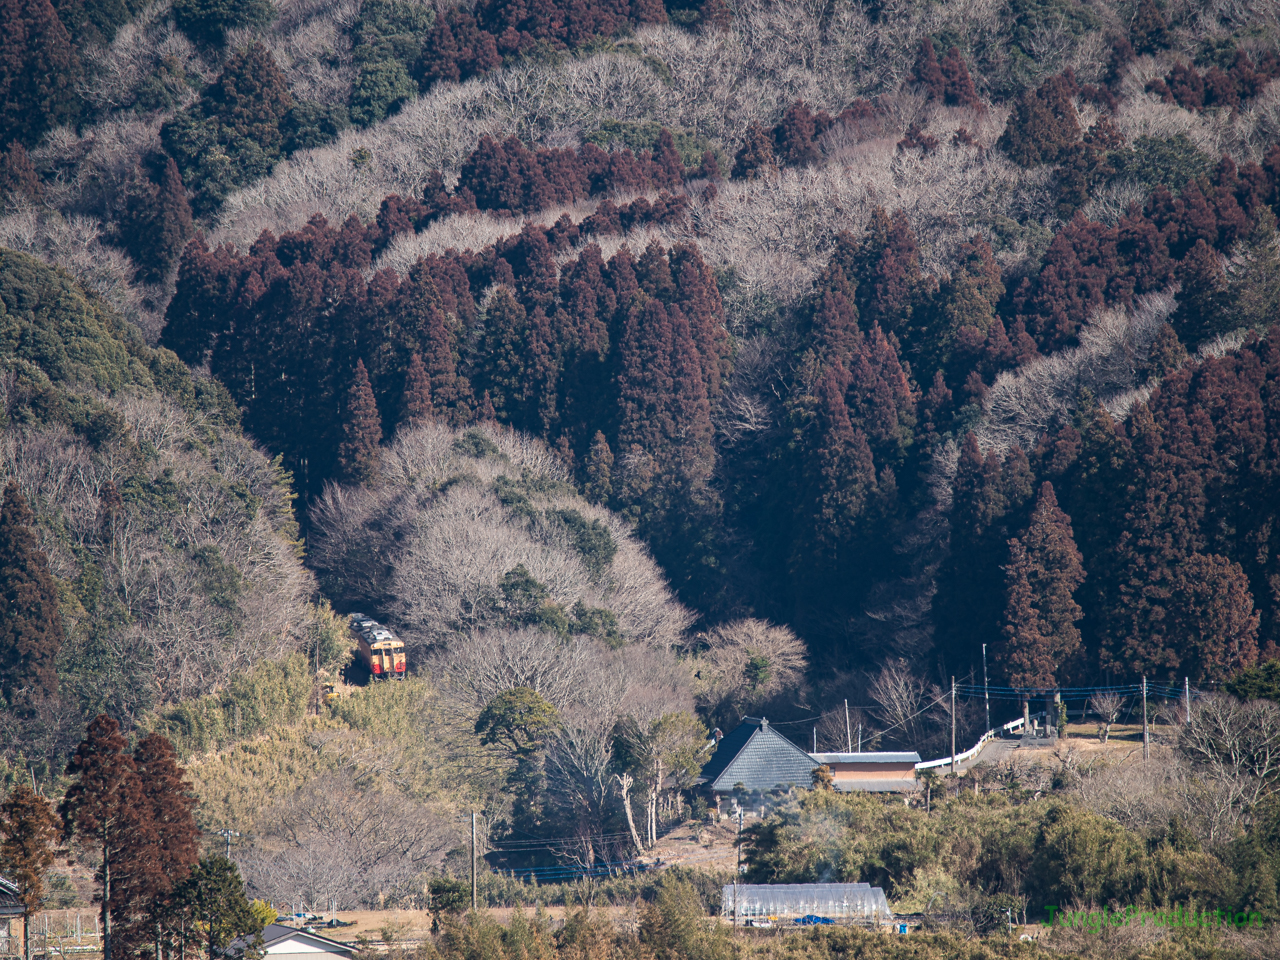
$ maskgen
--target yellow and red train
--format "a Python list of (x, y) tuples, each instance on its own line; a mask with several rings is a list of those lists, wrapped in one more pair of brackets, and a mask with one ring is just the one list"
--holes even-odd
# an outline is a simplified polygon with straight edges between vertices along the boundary
[(355, 613), (349, 617), (357, 637), (359, 654), (374, 680), (387, 679), (405, 679), (407, 664), (403, 642), (399, 640), (385, 627), (363, 614)]

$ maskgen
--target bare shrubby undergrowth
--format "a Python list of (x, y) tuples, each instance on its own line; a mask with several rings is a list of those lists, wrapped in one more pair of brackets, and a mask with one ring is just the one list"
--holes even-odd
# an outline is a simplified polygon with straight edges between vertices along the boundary
[[(92, 107), (105, 113), (132, 108), (137, 101), (138, 89), (156, 70), (161, 63), (179, 69), (192, 79), (206, 81), (212, 78), (213, 67), (182, 32), (176, 29), (170, 17), (171, 0), (160, 0), (139, 13), (131, 22), (121, 27), (110, 45), (90, 47), (85, 56), (91, 79), (83, 88), (83, 96)], [(185, 102), (195, 99), (196, 89), (188, 89)]]
[(450, 812), (423, 805), (388, 785), (361, 783), (349, 770), (321, 774), (262, 814), (252, 848), (238, 859), (252, 892), (269, 900), (326, 904), (332, 899), (345, 906), (379, 907), (387, 897), (398, 898), (419, 892), (421, 875), (440, 866), (446, 853), (462, 840), (460, 825)]
[(1017, 370), (1000, 374), (986, 399), (986, 415), (974, 431), (982, 448), (1005, 451), (1016, 445), (1027, 449), (1066, 414), (1082, 390), (1089, 390), (1105, 407), (1118, 400), (1120, 407), (1116, 412), (1126, 412), (1158, 329), (1177, 306), (1172, 292), (1161, 292), (1141, 298), (1131, 311), (1117, 306), (1097, 312), (1079, 333), (1080, 345), (1036, 360)]
[[(295, 100), (311, 100), (333, 105), (346, 104), (356, 71), (352, 59), (349, 29), (357, 20), (360, 9), (359, 0), (285, 0), (277, 5), (277, 18), (262, 40), (271, 51), (286, 77), (290, 91)], [(234, 30), (228, 39), (232, 48), (248, 42), (253, 38)]]
[(806, 646), (789, 628), (756, 619), (743, 619), (720, 625), (700, 638), (699, 649), (686, 663), (692, 674), (699, 704), (709, 715), (719, 718), (751, 712), (771, 698), (780, 694), (793, 701), (803, 687), (809, 664)]
[[(565, 469), (541, 443), (501, 428), (482, 427), (468, 434), (485, 438), (494, 450), (478, 457), (459, 448), (459, 434), (435, 423), (401, 433), (384, 455), (380, 481), (368, 488), (331, 486), (312, 508), (312, 559), (330, 596), (339, 602), (380, 613), (400, 631), (412, 651), (423, 652), (432, 645), (449, 644), (458, 634), (486, 628), (502, 576), (520, 566), (548, 590), (548, 601), (568, 609), (578, 603), (612, 612), (623, 640), (664, 650), (678, 643), (693, 618), (674, 600), (656, 565), (619, 517), (583, 501), (565, 482)], [(573, 510), (606, 528), (616, 551), (596, 577), (575, 547), (565, 526), (554, 518), (559, 510)], [(530, 507), (501, 499), (498, 481), (520, 484)]]

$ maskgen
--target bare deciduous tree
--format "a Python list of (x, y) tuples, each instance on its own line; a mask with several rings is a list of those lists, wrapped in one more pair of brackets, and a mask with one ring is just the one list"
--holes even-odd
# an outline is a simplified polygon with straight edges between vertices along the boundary
[(1118, 693), (1110, 691), (1104, 691), (1093, 695), (1089, 701), (1089, 707), (1097, 716), (1099, 725), (1098, 736), (1102, 743), (1107, 743), (1111, 727), (1125, 707), (1125, 698)]

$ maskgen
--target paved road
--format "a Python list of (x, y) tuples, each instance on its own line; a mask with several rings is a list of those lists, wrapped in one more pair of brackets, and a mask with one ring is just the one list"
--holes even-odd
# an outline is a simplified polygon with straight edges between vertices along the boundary
[[(1019, 747), (1022, 740), (1018, 739), (994, 739), (987, 742), (977, 756), (973, 757), (966, 761), (956, 764), (959, 770), (966, 770), (978, 763), (994, 764), (1009, 757), (1012, 752)], [(949, 766), (945, 769), (949, 771)]]

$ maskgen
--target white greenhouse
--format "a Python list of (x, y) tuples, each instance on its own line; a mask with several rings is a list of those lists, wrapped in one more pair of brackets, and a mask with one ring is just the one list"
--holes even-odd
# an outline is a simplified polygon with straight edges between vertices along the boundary
[(813, 883), (809, 884), (729, 884), (722, 888), (722, 915), (743, 920), (768, 917), (777, 920), (814, 916), (834, 920), (874, 922), (891, 920), (892, 914), (883, 890), (864, 883)]

